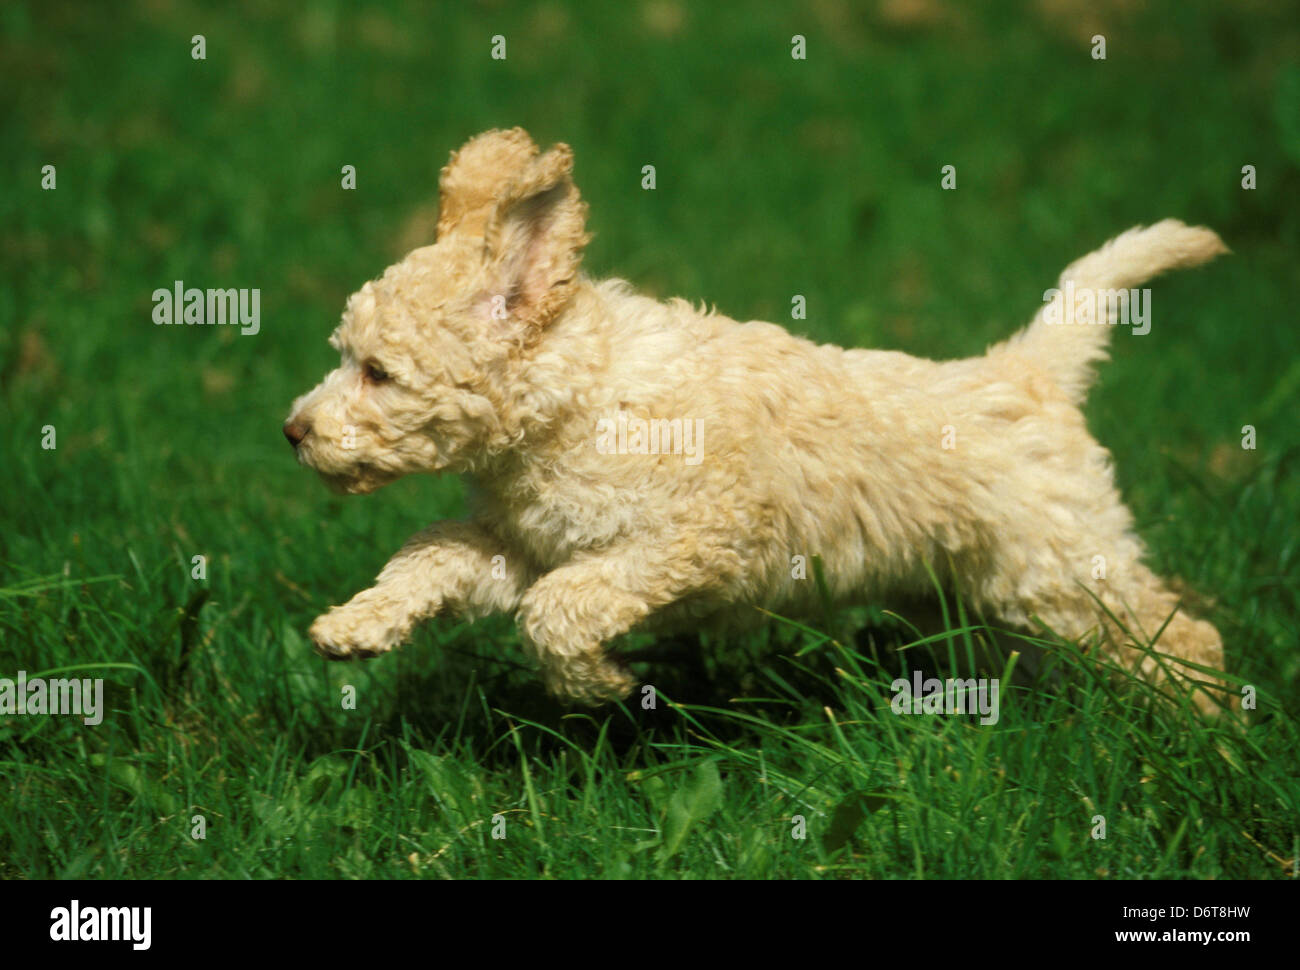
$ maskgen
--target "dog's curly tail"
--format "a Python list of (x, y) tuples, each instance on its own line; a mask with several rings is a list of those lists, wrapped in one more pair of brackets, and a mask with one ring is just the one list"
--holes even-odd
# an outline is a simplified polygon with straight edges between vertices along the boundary
[(1026, 328), (990, 350), (990, 354), (1013, 353), (1028, 359), (1048, 373), (1076, 405), (1082, 403), (1095, 377), (1094, 364), (1107, 358), (1110, 332), (1118, 317), (1139, 305), (1130, 300), (1130, 289), (1168, 270), (1195, 267), (1229, 251), (1214, 231), (1203, 227), (1190, 227), (1175, 219), (1167, 219), (1147, 227), (1134, 227), (1064, 269), (1058, 287), (1044, 294), (1044, 306)]

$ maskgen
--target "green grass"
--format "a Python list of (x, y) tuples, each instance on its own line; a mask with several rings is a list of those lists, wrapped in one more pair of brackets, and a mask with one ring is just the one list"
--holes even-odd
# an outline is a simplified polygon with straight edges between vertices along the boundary
[[(938, 14), (912, 21), (837, 2), (783, 15), (764, 5), (725, 15), (670, 1), (632, 5), (262, 5), (6, 3), (0, 10), (0, 252), (0, 494), (0, 678), (76, 666), (107, 680), (105, 723), (0, 715), (0, 877), (1293, 877), (1300, 858), (1300, 650), (1299, 338), (1293, 293), (1300, 232), (1300, 25), (1296, 4), (1001, 4), (917, 4)], [(1063, 265), (1125, 227), (1171, 215), (1219, 229), (1234, 254), (1203, 270), (1158, 281), (1153, 331), (1140, 341), (1121, 333), (1087, 408), (1161, 572), (1178, 576), (1225, 636), (1231, 674), (1260, 692), (1248, 729), (1198, 722), (1176, 698), (1116, 687), (1064, 649), (1054, 671), (1006, 683), (999, 724), (891, 714), (888, 684), (910, 658), (947, 677), (984, 636), (954, 611), (950, 634), (921, 651), (879, 608), (798, 626), (777, 621), (753, 637), (651, 644), (673, 658), (637, 666), (660, 700), (573, 714), (545, 699), (508, 618), (430, 623), (400, 652), (368, 665), (325, 665), (302, 636), (314, 615), (365, 585), (411, 531), (464, 508), (457, 480), (407, 479), (363, 500), (334, 498), (295, 463), (278, 430), (290, 403), (334, 362), (326, 340), (349, 293), (425, 236), (439, 166), (470, 133), (514, 123), (573, 146), (594, 232), (587, 271), (625, 276), (647, 293), (708, 301), (735, 318), (772, 318), (816, 339), (950, 358), (975, 353), (1028, 319)], [(173, 282), (262, 289), (262, 333), (152, 326), (150, 293)], [(1087, 57), (1094, 32), (1108, 36), (1107, 61)], [(938, 190), (943, 164), (957, 166), (958, 191)], [(491, 35), (507, 36), (507, 61), (488, 59)], [(808, 320), (789, 321), (794, 293), (808, 297)], [(340, 190), (341, 165), (357, 166), (358, 190)], [(657, 165), (658, 189), (639, 189), (642, 165)], [(789, 58), (794, 33), (808, 37), (808, 60)], [(57, 190), (39, 189), (43, 164), (57, 165)], [(207, 61), (189, 58), (194, 33), (207, 36)], [(1258, 189), (1240, 189), (1242, 165), (1257, 166)], [(207, 579), (191, 579), (192, 556), (207, 556)], [(1255, 426), (1258, 448), (1241, 449), (1242, 426)], [(40, 448), (44, 426), (57, 428), (57, 449)], [(356, 710), (341, 707), (343, 685), (356, 687)]]

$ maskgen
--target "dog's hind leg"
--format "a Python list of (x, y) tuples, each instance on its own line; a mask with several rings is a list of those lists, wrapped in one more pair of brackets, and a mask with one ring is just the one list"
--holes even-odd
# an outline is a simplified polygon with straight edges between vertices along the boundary
[(1180, 606), (1178, 596), (1157, 576), (1138, 560), (1121, 564), (1108, 575), (1105, 582), (1097, 584), (1096, 594), (1106, 610), (1098, 610), (1094, 599), (1094, 611), (1102, 613), (1108, 653), (1121, 662), (1131, 666), (1139, 649), (1132, 644), (1134, 640), (1150, 646), (1153, 653), (1169, 655), (1157, 658), (1147, 653), (1138, 665), (1141, 676), (1156, 684), (1171, 676), (1199, 686), (1193, 697), (1200, 708), (1212, 712), (1227, 702), (1222, 681), (1180, 661), (1220, 671), (1224, 669), (1224, 651), (1220, 634), (1209, 622), (1189, 616)]
[(1023, 573), (986, 576), (980, 585), (979, 608), (1017, 626), (1029, 629), (1044, 627), (1068, 639), (1085, 642), (1100, 636), (1103, 655), (1148, 682), (1159, 686), (1174, 678), (1184, 686), (1195, 686), (1194, 703), (1209, 713), (1224, 706), (1223, 682), (1180, 661), (1222, 671), (1225, 661), (1221, 637), (1210, 623), (1187, 615), (1179, 606), (1178, 597), (1138, 558), (1136, 541), (1124, 535), (1111, 549), (1111, 554), (1088, 557), (1089, 561), (1062, 557), (1054, 569), (1040, 557), (1030, 575)]

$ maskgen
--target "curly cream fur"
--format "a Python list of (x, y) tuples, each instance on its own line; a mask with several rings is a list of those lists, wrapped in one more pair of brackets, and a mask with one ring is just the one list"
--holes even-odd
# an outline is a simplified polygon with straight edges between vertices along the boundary
[[(594, 282), (580, 275), (586, 211), (571, 178), (572, 154), (563, 144), (542, 155), (522, 129), (482, 134), (457, 152), (442, 173), (438, 237), (353, 295), (332, 340), (342, 364), (294, 405), (286, 430), (301, 460), (341, 492), (366, 493), (406, 473), (444, 471), (468, 476), (475, 510), (468, 521), (440, 523), (413, 537), (386, 566), (373, 586), (315, 620), (309, 636), (327, 657), (372, 656), (400, 644), (418, 621), (443, 613), (514, 612), (552, 691), (590, 704), (627, 694), (633, 682), (604, 652), (607, 642), (635, 627), (745, 621), (758, 611), (800, 612), (816, 604), (811, 582), (792, 578), (791, 557), (819, 555), (836, 598), (880, 602), (929, 591), (931, 566), (985, 615), (1006, 625), (1099, 639), (1116, 659), (1138, 660), (1131, 638), (1157, 638), (1160, 652), (1221, 669), (1223, 647), (1213, 626), (1179, 612), (1177, 598), (1142, 562), (1144, 550), (1116, 488), (1108, 452), (1090, 436), (1079, 408), (1111, 326), (1051, 326), (1041, 318), (979, 358), (937, 363), (898, 353), (814, 345), (768, 322), (741, 323), (676, 300), (664, 303), (639, 296), (623, 281)], [(1133, 286), (1169, 268), (1197, 265), (1224, 250), (1215, 233), (1168, 220), (1128, 232), (1068, 268), (1062, 279), (1097, 288)], [(698, 462), (679, 452), (612, 454), (598, 446), (599, 421), (620, 416), (691, 422), (702, 431)], [(1106, 557), (1106, 579), (1092, 579), (1094, 556)], [(1147, 658), (1144, 673), (1157, 680), (1162, 671)]]

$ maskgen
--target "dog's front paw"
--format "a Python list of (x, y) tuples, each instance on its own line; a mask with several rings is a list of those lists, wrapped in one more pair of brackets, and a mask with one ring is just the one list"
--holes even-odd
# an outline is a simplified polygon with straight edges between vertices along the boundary
[(589, 707), (596, 707), (626, 698), (637, 686), (638, 681), (618, 662), (597, 652), (593, 655), (544, 659), (543, 679), (552, 695)]
[(403, 640), (403, 631), (394, 627), (389, 617), (346, 606), (335, 608), (316, 619), (308, 631), (315, 650), (327, 659), (342, 660), (358, 657), (373, 657), (392, 649)]

